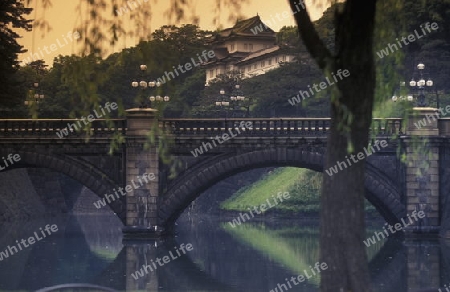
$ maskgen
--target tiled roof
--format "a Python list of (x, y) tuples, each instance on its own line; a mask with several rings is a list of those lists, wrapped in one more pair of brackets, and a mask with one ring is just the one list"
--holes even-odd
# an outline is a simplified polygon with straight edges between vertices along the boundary
[(265, 55), (278, 51), (280, 48), (279, 46), (276, 46), (272, 47), (264, 49), (254, 52), (250, 54), (246, 57), (239, 61), (238, 63), (243, 63), (252, 59)]
[(234, 35), (241, 36), (256, 36), (251, 30), (257, 27), (264, 28), (264, 31), (258, 33), (259, 36), (275, 36), (275, 32), (270, 28), (265, 25), (260, 18), (258, 14), (257, 16), (244, 20), (238, 21), (233, 27), (225, 29), (221, 31), (216, 36), (216, 40), (217, 37), (222, 38), (227, 38)]
[(230, 54), (226, 48), (218, 48), (214, 49), (215, 54), (215, 58), (209, 60), (209, 61), (202, 64), (204, 66), (206, 66), (220, 62), (230, 62), (234, 63), (244, 58), (250, 54), (249, 52), (235, 52)]

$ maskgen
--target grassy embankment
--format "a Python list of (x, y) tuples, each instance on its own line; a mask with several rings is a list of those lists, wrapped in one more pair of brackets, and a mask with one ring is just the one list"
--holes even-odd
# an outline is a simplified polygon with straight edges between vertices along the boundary
[[(248, 208), (253, 208), (253, 206), (259, 206), (269, 200), (273, 201), (272, 195), (275, 195), (279, 192), (289, 192), (291, 197), (265, 212), (275, 212), (279, 214), (292, 214), (299, 213), (312, 215), (318, 214), (322, 174), (311, 170), (289, 167), (284, 168), (279, 168), (264, 176), (260, 180), (253, 184), (240, 189), (238, 192), (221, 204), (221, 209), (232, 211), (240, 211), (248, 212)], [(373, 206), (366, 201), (366, 212), (372, 213), (376, 212)]]

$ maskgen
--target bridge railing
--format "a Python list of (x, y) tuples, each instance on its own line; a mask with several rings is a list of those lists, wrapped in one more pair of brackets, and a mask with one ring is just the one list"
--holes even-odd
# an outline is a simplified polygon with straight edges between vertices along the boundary
[[(331, 119), (327, 118), (234, 118), (230, 119), (164, 119), (160, 120), (161, 126), (170, 133), (180, 136), (214, 136), (229, 132), (243, 136), (306, 136), (310, 137), (319, 136), (326, 136), (330, 128)], [(57, 137), (58, 132), (61, 136), (66, 129), (66, 137), (78, 137), (86, 135), (83, 131), (76, 131), (74, 126), (70, 129), (69, 125), (80, 125), (83, 126), (83, 121), (72, 119), (0, 119), (0, 137), (21, 137), (34, 136)], [(91, 136), (108, 136), (117, 131), (126, 134), (126, 119), (111, 119), (109, 122), (99, 118), (91, 123)], [(374, 119), (372, 126), (373, 134), (386, 136), (399, 135), (403, 134), (403, 124), (402, 119), (396, 118), (389, 119)]]
[(165, 119), (161, 120), (163, 128), (176, 135), (185, 136), (200, 136), (204, 135), (211, 136), (220, 135), (231, 132), (240, 136), (271, 136), (276, 135), (281, 136), (286, 135), (297, 134), (307, 136), (325, 136), (329, 129), (330, 123), (330, 119), (324, 118), (305, 119), (301, 118), (240, 118), (233, 118), (229, 119)]
[[(330, 128), (331, 118), (234, 118), (230, 119), (161, 119), (162, 127), (177, 136), (212, 136), (219, 135), (231, 131), (235, 134), (239, 128), (239, 136), (289, 136), (293, 135), (300, 136), (326, 136)], [(374, 119), (372, 126), (375, 135), (381, 135), (385, 136), (400, 135), (403, 133), (403, 126), (402, 119), (395, 118), (389, 119)]]
[[(84, 128), (84, 124), (81, 120), (73, 119), (0, 119), (0, 137), (28, 137), (37, 136), (49, 138), (53, 137), (58, 138), (57, 133), (67, 138), (85, 136), (87, 133), (78, 130)], [(102, 119), (97, 119), (90, 123), (90, 136), (109, 136), (114, 132), (119, 131), (125, 134), (126, 128), (126, 119), (112, 119), (109, 121)], [(70, 128), (69, 124), (72, 125)]]
[(399, 118), (388, 118), (384, 119), (378, 118), (376, 118), (372, 120), (371, 133), (374, 135), (382, 136), (386, 136), (403, 135), (405, 132), (405, 127), (404, 129), (405, 124), (403, 123), (403, 119)]

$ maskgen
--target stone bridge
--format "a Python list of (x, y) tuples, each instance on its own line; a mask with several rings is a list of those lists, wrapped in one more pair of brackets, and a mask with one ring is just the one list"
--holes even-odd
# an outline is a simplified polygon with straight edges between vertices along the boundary
[[(322, 171), (330, 119), (326, 118), (257, 118), (235, 119), (157, 119), (153, 109), (130, 109), (126, 119), (94, 120), (87, 131), (74, 131), (77, 120), (37, 119), (24, 119), (0, 120), (0, 166), (9, 165), (3, 171), (19, 168), (47, 168), (64, 174), (74, 179), (94, 192), (104, 204), (109, 206), (125, 224), (124, 231), (128, 236), (157, 236), (170, 231), (177, 218), (201, 193), (216, 183), (228, 177), (250, 169), (271, 166), (290, 166)], [(412, 233), (433, 233), (438, 232), (445, 214), (450, 187), (449, 177), (450, 169), (450, 119), (430, 119), (418, 130), (414, 123), (435, 111), (422, 108), (405, 123), (400, 119), (374, 119), (372, 129), (372, 140), (386, 140), (388, 145), (368, 157), (365, 182), (367, 199), (374, 205), (387, 222), (394, 224), (415, 210), (425, 212), (426, 217), (407, 228)], [(8, 160), (8, 154), (20, 154), (20, 160), (13, 163)], [(56, 134), (67, 128), (67, 135), (61, 138)]]

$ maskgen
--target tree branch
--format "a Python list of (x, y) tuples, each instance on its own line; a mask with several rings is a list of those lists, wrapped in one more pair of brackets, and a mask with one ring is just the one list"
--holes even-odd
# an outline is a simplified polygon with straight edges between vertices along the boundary
[(302, 38), (307, 49), (311, 55), (315, 60), (319, 67), (323, 70), (331, 65), (334, 67), (334, 58), (331, 53), (322, 41), (317, 33), (308, 13), (303, 0), (298, 1), (296, 0), (288, 0), (291, 7), (292, 11), (298, 11), (293, 15), (297, 23), (301, 39)]

